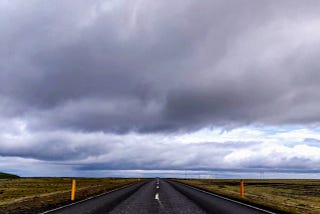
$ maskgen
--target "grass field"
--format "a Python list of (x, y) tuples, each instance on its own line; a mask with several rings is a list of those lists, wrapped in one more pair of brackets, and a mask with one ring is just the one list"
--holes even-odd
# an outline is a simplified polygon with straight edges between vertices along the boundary
[[(38, 213), (45, 210), (69, 203), (70, 203), (71, 186), (72, 180), (71, 178), (20, 178), (16, 179), (0, 179), (0, 213)], [(94, 195), (132, 183), (137, 182), (137, 179), (95, 178), (76, 178), (77, 184), (76, 200), (80, 200), (88, 197)]]
[(285, 213), (308, 214), (320, 214), (320, 180), (305, 180), (293, 179), (289, 180), (281, 179), (253, 179), (245, 180), (245, 198), (241, 199), (239, 192), (239, 180), (225, 179), (177, 179), (178, 181), (216, 193), (222, 195), (228, 196), (232, 198), (243, 200), (252, 203), (265, 207), (269, 207), (276, 210), (282, 211)]

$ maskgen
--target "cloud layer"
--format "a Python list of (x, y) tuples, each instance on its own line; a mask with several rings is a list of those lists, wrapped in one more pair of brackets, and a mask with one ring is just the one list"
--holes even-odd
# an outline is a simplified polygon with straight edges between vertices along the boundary
[(318, 128), (313, 130), (298, 128), (270, 132), (270, 130), (249, 127), (236, 129), (226, 132), (206, 129), (193, 133), (177, 135), (152, 134), (144, 135), (132, 133), (122, 135), (99, 132), (84, 133), (78, 132), (61, 131), (33, 133), (26, 133), (22, 130), (18, 130), (13, 134), (1, 134), (0, 156), (8, 161), (13, 157), (20, 157), (11, 164), (14, 168), (18, 168), (27, 161), (33, 163), (28, 172), (38, 173), (39, 165), (51, 167), (58, 165), (56, 172), (64, 176), (63, 170), (77, 172), (91, 172), (113, 170), (156, 170), (160, 171), (177, 170), (195, 170), (224, 171), (229, 170), (237, 172), (281, 172), (320, 173), (319, 167), (320, 161), (320, 136)]
[[(1, 1), (0, 6), (0, 115), (1, 124), (0, 157), (18, 157), (76, 165), (80, 169), (182, 169), (186, 168), (199, 169), (212, 168), (210, 163), (217, 162), (223, 167), (232, 168), (268, 167), (279, 168), (303, 168), (307, 162), (311, 168), (320, 160), (311, 152), (318, 151), (319, 138), (306, 137), (296, 145), (291, 146), (262, 142), (259, 137), (245, 142), (240, 139), (219, 144), (214, 141), (199, 140), (183, 146), (177, 140), (165, 144), (152, 136), (178, 136), (207, 128), (226, 129), (261, 126), (278, 128), (282, 126), (318, 127), (320, 119), (320, 65), (318, 60), (320, 53), (320, 1), (301, 2), (297, 0), (280, 1), (230, 1), (226, 0), (204, 1), (186, 0), (151, 2), (146, 0), (92, 1), (56, 1), (52, 2), (33, 0), (27, 3), (20, 1)], [(280, 156), (264, 163), (265, 159), (275, 153)], [(249, 149), (245, 151), (237, 149), (240, 145)], [(309, 146), (310, 142), (316, 145), (315, 150)], [(143, 141), (133, 140), (133, 134)], [(306, 152), (313, 158), (305, 157)]]
[(5, 101), (2, 113), (20, 117), (24, 116), (32, 128), (70, 128), (93, 131), (98, 130), (109, 132), (126, 132), (131, 130), (144, 132), (163, 131), (175, 131), (181, 129), (196, 129), (210, 125), (217, 126), (241, 125), (252, 123), (272, 124), (295, 123), (314, 123), (319, 121), (319, 65), (318, 61), (320, 32), (319, 25), (319, 3), (313, 1), (309, 5), (296, 1), (281, 2), (273, 1), (250, 2), (246, 1), (206, 1), (202, 2), (184, 1), (153, 3), (145, 1), (91, 2), (82, 1), (76, 6), (60, 2), (51, 3), (38, 1), (26, 4), (18, 1), (2, 6), (1, 84), (0, 91), (2, 97)]

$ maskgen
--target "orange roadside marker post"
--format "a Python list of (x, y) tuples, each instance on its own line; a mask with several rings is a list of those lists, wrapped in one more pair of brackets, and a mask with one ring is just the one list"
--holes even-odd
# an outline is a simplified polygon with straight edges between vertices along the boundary
[(244, 181), (242, 178), (240, 181), (240, 197), (243, 198), (244, 198), (245, 191), (244, 190)]
[(71, 201), (74, 201), (75, 199), (76, 184), (76, 180), (74, 179), (73, 178), (72, 183), (71, 197)]

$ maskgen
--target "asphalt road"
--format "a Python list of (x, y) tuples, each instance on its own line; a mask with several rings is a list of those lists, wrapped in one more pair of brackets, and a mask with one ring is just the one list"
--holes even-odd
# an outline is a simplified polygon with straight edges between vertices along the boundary
[(172, 186), (179, 191), (185, 195), (190, 198), (198, 205), (204, 209), (207, 213), (216, 214), (275, 214), (275, 213), (248, 205), (226, 198), (200, 190), (196, 188), (192, 187), (173, 181), (169, 181)]
[(138, 214), (150, 214), (154, 213), (159, 214), (169, 213), (198, 214), (206, 213), (221, 214), (260, 214), (273, 213), (227, 199), (225, 199), (185, 185), (180, 183), (159, 179), (155, 179), (149, 182), (132, 185), (132, 186), (103, 195), (80, 203), (50, 212), (50, 214), (84, 213), (101, 214), (101, 213), (122, 214), (127, 214), (131, 213)]
[(173, 188), (170, 184), (165, 181), (156, 179), (148, 183), (142, 187), (135, 193), (117, 206), (109, 213), (114, 214), (129, 214), (136, 213), (147, 214), (156, 213), (162, 214), (166, 213), (189, 214), (202, 214), (207, 213), (204, 211), (185, 196)]
[(83, 201), (72, 204), (49, 211), (42, 213), (49, 214), (102, 214), (107, 213), (115, 206), (125, 199), (133, 194), (137, 191), (143, 186), (144, 186), (146, 182), (142, 182), (142, 183), (135, 184), (118, 190), (109, 192), (110, 193), (100, 195), (99, 197), (95, 197), (88, 200), (83, 200)]

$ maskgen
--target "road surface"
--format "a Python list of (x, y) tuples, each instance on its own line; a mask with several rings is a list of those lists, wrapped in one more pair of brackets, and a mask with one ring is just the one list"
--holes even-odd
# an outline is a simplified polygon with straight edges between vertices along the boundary
[(185, 196), (173, 188), (169, 183), (159, 179), (157, 179), (148, 183), (142, 187), (135, 193), (126, 200), (121, 203), (113, 209), (110, 213), (113, 214), (120, 214), (143, 213), (148, 214), (153, 213), (157, 213), (162, 214), (166, 213), (189, 214), (202, 214), (207, 213), (199, 207)]
[(184, 214), (201, 214), (205, 213), (220, 214), (271, 214), (272, 212), (267, 211), (217, 196), (180, 183), (161, 179), (155, 179), (148, 182), (133, 185), (92, 199), (81, 202), (77, 204), (52, 211), (46, 213), (55, 214), (65, 214), (70, 213), (89, 214), (100, 214), (104, 213), (117, 214), (127, 214), (131, 213), (138, 214), (150, 214), (154, 213), (159, 214), (171, 213)]

